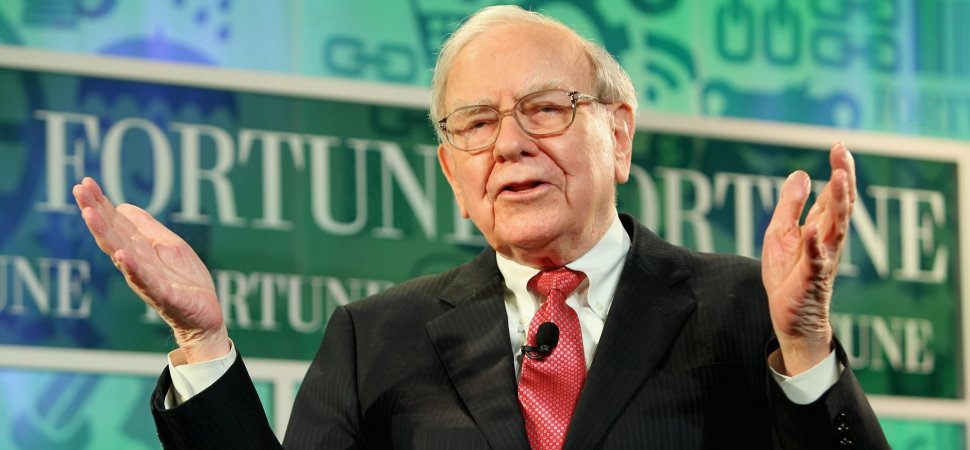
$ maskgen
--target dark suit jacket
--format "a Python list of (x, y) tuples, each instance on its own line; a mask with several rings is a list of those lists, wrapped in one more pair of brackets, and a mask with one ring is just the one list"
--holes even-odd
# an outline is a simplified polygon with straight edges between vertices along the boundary
[[(633, 241), (605, 326), (567, 435), (565, 449), (823, 448), (888, 448), (884, 436), (851, 370), (846, 369), (838, 382), (817, 402), (802, 407), (789, 402), (767, 371), (767, 355), (774, 347), (759, 262), (734, 256), (699, 254), (668, 244), (625, 215), (622, 220)], [(529, 447), (517, 399), (516, 383), (501, 276), (490, 248), (471, 262), (443, 274), (419, 278), (334, 311), (321, 347), (308, 372), (295, 403), (284, 444), (287, 449), (392, 448), (417, 449), (525, 449)], [(162, 401), (171, 381), (164, 373), (152, 401), (160, 438), (167, 448), (277, 448), (241, 359), (214, 385), (175, 409), (163, 410)], [(837, 349), (841, 362), (848, 364), (841, 348)]]

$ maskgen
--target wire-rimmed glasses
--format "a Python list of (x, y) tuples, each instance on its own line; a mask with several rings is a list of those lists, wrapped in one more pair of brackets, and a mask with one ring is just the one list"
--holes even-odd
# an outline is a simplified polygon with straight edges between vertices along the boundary
[(555, 90), (545, 90), (529, 94), (521, 98), (509, 109), (502, 111), (488, 105), (472, 105), (459, 108), (448, 114), (437, 123), (450, 144), (457, 149), (470, 152), (483, 149), (492, 145), (497, 141), (503, 117), (511, 114), (522, 130), (534, 137), (542, 137), (559, 133), (567, 129), (574, 122), (577, 105), (583, 100), (588, 100), (604, 103), (602, 99), (575, 91)]

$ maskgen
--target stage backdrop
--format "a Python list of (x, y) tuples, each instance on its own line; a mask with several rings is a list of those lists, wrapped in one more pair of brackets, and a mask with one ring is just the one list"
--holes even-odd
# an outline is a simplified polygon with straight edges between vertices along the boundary
[(721, 115), (965, 139), (970, 138), (970, 30), (970, 5), (967, 0), (529, 0), (514, 2), (439, 0), (372, 0), (260, 2), (221, 0), (164, 0), (149, 2), (128, 2), (113, 0), (6, 0), (0, 4), (0, 43), (91, 54), (115, 55), (332, 78), (365, 80), (402, 85), (427, 85), (438, 46), (464, 16), (489, 4), (514, 3), (555, 16), (608, 48), (632, 75), (642, 102), (652, 110), (693, 115)]
[[(248, 355), (271, 421), (282, 432), (296, 388), (333, 309), (417, 275), (438, 272), (472, 258), (485, 245), (478, 231), (457, 216), (449, 189), (436, 164), (434, 135), (426, 117), (427, 70), (439, 41), (472, 6), (418, 0), (393, 6), (364, 1), (336, 5), (298, 4), (246, 11), (227, 1), (171, 1), (149, 6), (105, 0), (98, 2), (4, 2), (0, 12), (0, 62), (0, 399), (0, 448), (158, 448), (146, 404), (156, 376), (173, 344), (165, 326), (134, 296), (86, 232), (70, 197), (70, 186), (85, 176), (97, 177), (112, 199), (142, 205), (185, 238), (210, 266), (235, 343)], [(759, 256), (762, 234), (786, 174), (800, 167), (822, 181), (829, 176), (824, 149), (840, 138), (856, 151), (860, 193), (835, 299), (833, 324), (896, 449), (965, 448), (968, 418), (962, 275), (966, 275), (966, 196), (970, 132), (970, 57), (954, 38), (956, 18), (970, 18), (970, 2), (854, 2), (632, 1), (530, 2), (607, 44), (633, 76), (647, 111), (639, 119), (631, 181), (619, 190), (618, 204), (666, 239), (695, 249)], [(703, 119), (708, 114), (796, 122), (800, 125), (733, 119)], [(190, 65), (123, 59), (118, 56), (196, 63)], [(851, 129), (890, 130), (897, 134), (862, 132)], [(903, 137), (915, 133), (949, 139)]]

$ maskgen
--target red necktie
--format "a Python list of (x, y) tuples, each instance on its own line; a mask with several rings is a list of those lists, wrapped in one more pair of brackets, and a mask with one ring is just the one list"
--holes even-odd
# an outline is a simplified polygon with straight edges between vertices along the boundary
[(531, 321), (526, 345), (536, 346), (535, 337), (539, 324), (553, 321), (560, 329), (560, 338), (552, 353), (541, 359), (523, 358), (518, 394), (531, 446), (534, 450), (562, 449), (567, 429), (586, 376), (585, 358), (581, 330), (576, 312), (565, 303), (567, 297), (586, 277), (582, 272), (574, 272), (564, 267), (556, 270), (541, 272), (529, 281), (529, 287), (546, 299)]

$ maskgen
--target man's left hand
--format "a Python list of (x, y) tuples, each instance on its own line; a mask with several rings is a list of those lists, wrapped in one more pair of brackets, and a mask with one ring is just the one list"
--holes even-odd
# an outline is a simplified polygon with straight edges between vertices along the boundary
[(800, 218), (811, 191), (811, 180), (805, 172), (797, 171), (791, 174), (784, 184), (779, 200), (765, 234), (762, 255), (762, 276), (768, 297), (772, 323), (781, 349), (770, 357), (771, 366), (781, 374), (796, 375), (811, 368), (828, 356), (832, 350), (832, 330), (829, 320), (829, 309), (835, 280), (856, 194), (854, 162), (852, 156), (842, 143), (836, 143), (830, 150), (831, 178), (819, 195), (809, 211), (804, 224), (800, 224)]

